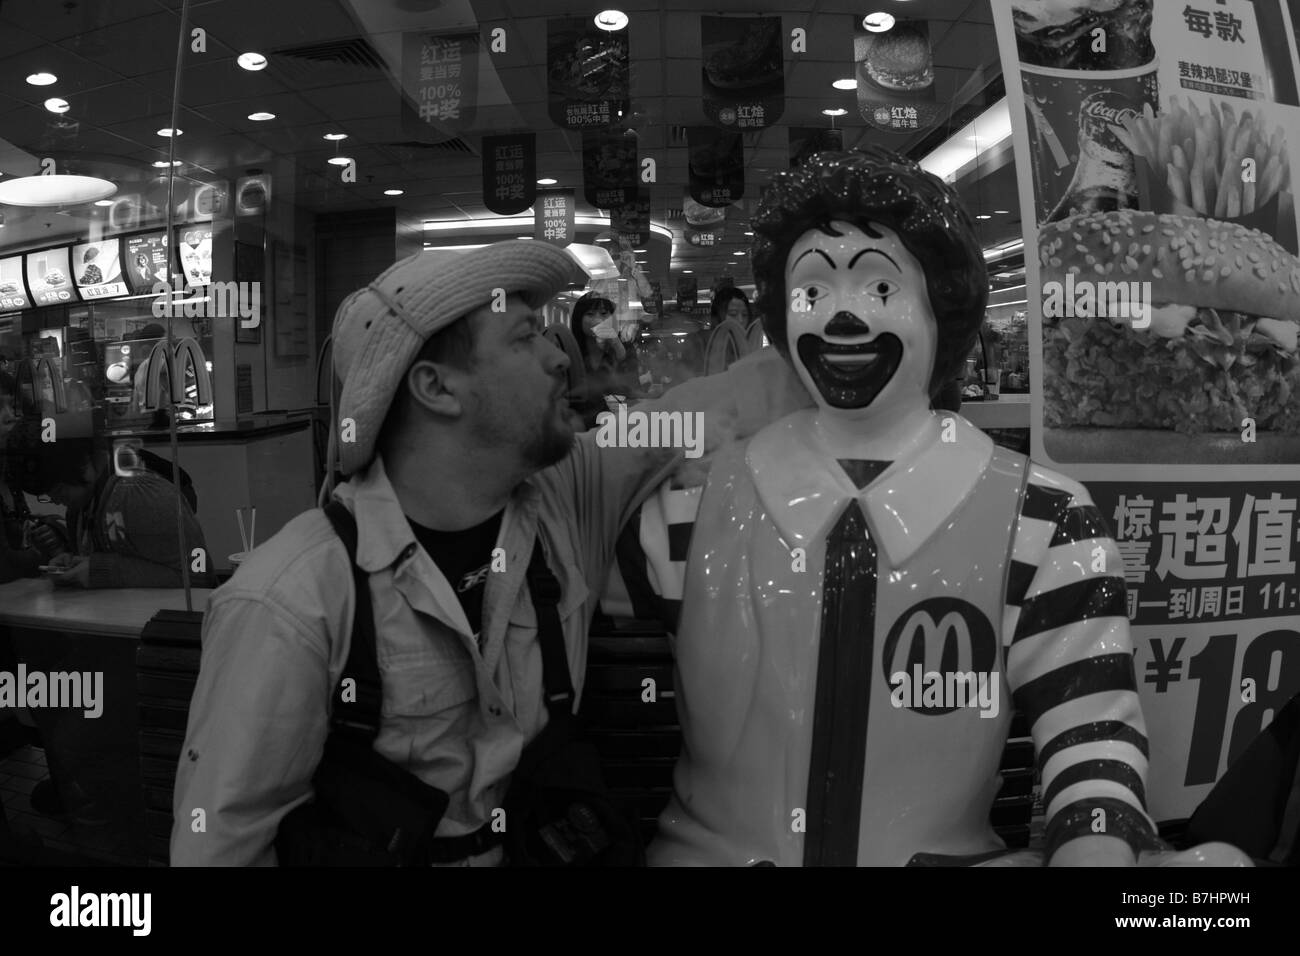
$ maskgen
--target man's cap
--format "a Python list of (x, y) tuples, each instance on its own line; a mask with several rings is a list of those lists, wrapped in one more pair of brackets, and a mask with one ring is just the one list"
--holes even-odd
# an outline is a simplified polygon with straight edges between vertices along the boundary
[(393, 398), (409, 367), (429, 337), (503, 293), (520, 295), (532, 309), (538, 309), (580, 276), (576, 261), (560, 248), (539, 240), (508, 240), (470, 251), (436, 250), (418, 253), (394, 264), (365, 287), (350, 294), (339, 307), (333, 325), (333, 358), (336, 375), (344, 382), (338, 406), (338, 423), (352, 419), (351, 441), (339, 441), (342, 474), (351, 476), (367, 466), (375, 454), (377, 438)]

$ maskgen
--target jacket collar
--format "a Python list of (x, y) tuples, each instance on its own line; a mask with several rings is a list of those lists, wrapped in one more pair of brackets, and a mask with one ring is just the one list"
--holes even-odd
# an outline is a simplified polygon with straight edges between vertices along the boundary
[(791, 547), (805, 547), (827, 535), (850, 498), (858, 497), (876, 541), (892, 566), (900, 566), (946, 525), (952, 513), (970, 496), (993, 456), (993, 441), (959, 415), (950, 412), (936, 413), (954, 419), (955, 442), (935, 440), (907, 458), (896, 461), (872, 483), (858, 492), (836, 461), (813, 444), (815, 410), (804, 410), (782, 419), (759, 432), (751, 441), (745, 458), (764, 508)]

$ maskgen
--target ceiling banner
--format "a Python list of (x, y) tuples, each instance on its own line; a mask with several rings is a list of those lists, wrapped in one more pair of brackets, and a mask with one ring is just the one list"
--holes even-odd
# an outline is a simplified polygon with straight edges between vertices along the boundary
[(579, 130), (605, 129), (618, 122), (629, 113), (627, 30), (608, 32), (597, 28), (590, 18), (563, 18), (547, 20), (548, 113), (552, 121), (562, 129)]
[(725, 131), (710, 127), (687, 127), (689, 161), (689, 193), (696, 201), (707, 206), (724, 207), (739, 200), (744, 194), (744, 157), (742, 136), (739, 132)]
[(484, 204), (490, 211), (499, 215), (516, 215), (533, 206), (536, 198), (536, 134), (531, 132), (498, 136), (484, 136), (482, 142), (482, 176)]
[(443, 142), (475, 127), (479, 39), (477, 35), (457, 36), (436, 36), (423, 33), (404, 34), (401, 72), (403, 132), (423, 142)]
[(781, 20), (780, 16), (739, 18), (733, 17), (702, 16), (701, 21), (703, 111), (710, 122), (728, 129), (759, 129), (775, 124), (783, 114), (785, 88)]
[(538, 192), (535, 207), (535, 239), (564, 247), (575, 241), (576, 203), (573, 190), (543, 190)]
[(626, 236), (635, 245), (642, 245), (649, 240), (651, 205), (650, 191), (641, 189), (631, 200), (611, 209), (611, 226), (619, 235)]
[(853, 25), (855, 70), (859, 113), (873, 128), (888, 132), (909, 133), (930, 127), (940, 119), (940, 105), (936, 102), (934, 61), (927, 20), (898, 18), (891, 27), (881, 33), (875, 19), (879, 13), (854, 17)]
[(635, 198), (639, 189), (638, 170), (638, 139), (634, 133), (598, 131), (591, 131), (582, 133), (583, 179), (584, 199), (598, 209), (609, 209), (627, 204)]

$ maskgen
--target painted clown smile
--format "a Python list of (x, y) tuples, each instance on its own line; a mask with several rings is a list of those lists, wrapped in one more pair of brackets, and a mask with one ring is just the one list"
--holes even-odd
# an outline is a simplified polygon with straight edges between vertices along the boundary
[(796, 346), (799, 358), (822, 395), (831, 406), (841, 408), (861, 408), (870, 404), (891, 379), (900, 365), (903, 351), (902, 343), (894, 334), (882, 333), (870, 342), (849, 345), (830, 342), (817, 335), (805, 334), (799, 337)]

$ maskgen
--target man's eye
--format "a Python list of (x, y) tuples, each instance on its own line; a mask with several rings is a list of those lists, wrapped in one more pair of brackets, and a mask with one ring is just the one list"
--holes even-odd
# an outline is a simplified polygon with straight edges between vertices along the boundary
[(894, 294), (899, 288), (897, 284), (881, 278), (870, 283), (868, 287), (868, 293), (879, 297), (883, 300)]

